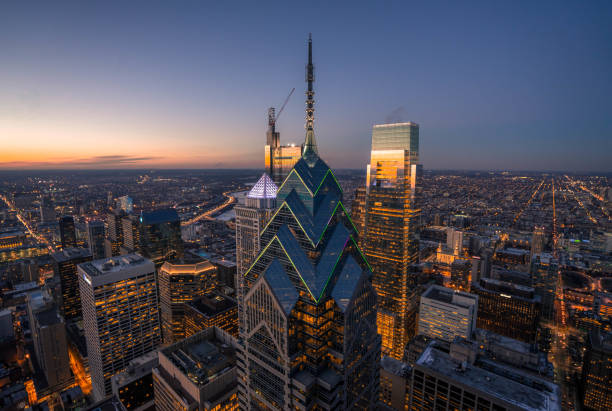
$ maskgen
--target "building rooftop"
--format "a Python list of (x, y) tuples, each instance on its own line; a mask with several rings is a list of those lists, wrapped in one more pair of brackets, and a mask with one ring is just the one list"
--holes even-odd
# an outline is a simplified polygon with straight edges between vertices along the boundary
[(261, 177), (248, 193), (247, 196), (248, 198), (267, 199), (271, 199), (276, 198), (278, 188), (269, 176), (264, 172)]
[(430, 345), (426, 349), (415, 365), (423, 367), (438, 375), (455, 380), (477, 391), (486, 393), (523, 409), (538, 411), (560, 410), (559, 396), (559, 388), (554, 384), (542, 379), (524, 374), (491, 361), (486, 361), (473, 365), (466, 362), (461, 363), (452, 359), (449, 354), (443, 352)]
[(79, 258), (84, 258), (91, 257), (91, 253), (89, 249), (83, 248), (66, 248), (64, 250), (52, 253), (51, 255), (54, 260), (59, 263)]
[(445, 303), (454, 305), (465, 308), (468, 308), (477, 303), (477, 297), (476, 295), (447, 288), (435, 285), (431, 285), (422, 296), (423, 298), (427, 298)]
[(111, 377), (113, 386), (121, 387), (147, 374), (151, 373), (152, 368), (158, 366), (158, 352), (155, 350), (134, 359), (129, 363), (125, 370)]
[(62, 320), (58, 313), (57, 308), (53, 306), (49, 308), (38, 312), (35, 315), (38, 322), (41, 327), (57, 324), (62, 322)]
[(402, 377), (407, 377), (410, 370), (411, 370), (410, 366), (406, 363), (398, 360), (391, 357), (383, 356), (380, 362), (381, 368), (390, 373)]
[(188, 305), (206, 316), (210, 317), (227, 310), (237, 305), (235, 300), (227, 296), (214, 293), (209, 293), (199, 299), (188, 302)]
[(164, 209), (147, 212), (142, 212), (140, 215), (140, 222), (147, 225), (150, 224), (155, 224), (171, 222), (176, 222), (180, 221), (179, 215), (175, 209), (172, 208), (168, 209)]
[(81, 267), (85, 268), (88, 273), (93, 276), (104, 275), (109, 273), (118, 272), (137, 266), (141, 266), (151, 261), (137, 254), (130, 254), (126, 255), (102, 259), (82, 264)]
[(217, 337), (217, 333), (224, 331), (211, 327), (175, 344), (161, 350), (160, 354), (164, 356), (188, 378), (196, 385), (201, 386), (208, 384), (236, 365), (236, 355), (234, 347)]

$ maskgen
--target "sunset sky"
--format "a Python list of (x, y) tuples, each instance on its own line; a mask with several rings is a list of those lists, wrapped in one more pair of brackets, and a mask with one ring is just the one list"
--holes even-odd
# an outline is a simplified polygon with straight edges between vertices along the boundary
[(302, 143), (304, 134), (304, 70), (308, 32), (313, 34), (315, 73), (315, 129), (321, 155), (332, 167), (362, 169), (368, 162), (372, 125), (389, 121), (414, 121), (420, 124), (421, 161), (426, 169), (502, 169), (612, 172), (612, 1), (564, 2), (438, 2), (291, 2), (221, 2), (5, 1), (0, 3), (0, 168), (263, 168), (267, 107), (279, 107), (293, 86), (296, 90), (278, 123), (282, 143)]

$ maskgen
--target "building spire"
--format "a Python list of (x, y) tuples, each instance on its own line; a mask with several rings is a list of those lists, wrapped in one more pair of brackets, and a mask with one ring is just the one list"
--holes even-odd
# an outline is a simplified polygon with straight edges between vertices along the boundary
[(308, 84), (306, 95), (307, 96), (306, 103), (306, 136), (303, 151), (303, 156), (309, 156), (313, 153), (316, 154), (318, 153), (316, 141), (314, 133), (314, 92), (313, 88), (314, 76), (314, 67), (312, 61), (312, 37), (309, 33), (308, 48), (308, 63), (306, 67), (306, 80)]

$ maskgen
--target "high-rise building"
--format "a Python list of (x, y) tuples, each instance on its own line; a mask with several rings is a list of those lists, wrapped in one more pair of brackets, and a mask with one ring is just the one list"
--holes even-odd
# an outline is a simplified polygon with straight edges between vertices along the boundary
[(447, 248), (456, 256), (463, 256), (463, 232), (451, 227), (447, 227)]
[(306, 140), (303, 154), (277, 192), (277, 210), (262, 232), (260, 239), (261, 251), (244, 276), (244, 318), (240, 330), (239, 385), (241, 409), (362, 409), (375, 409), (378, 401), (380, 348), (380, 338), (376, 331), (376, 294), (371, 283), (371, 271), (356, 242), (356, 231), (342, 204), (342, 191), (331, 170), (318, 155), (313, 131), (312, 64), (308, 64), (308, 87)]
[(105, 257), (105, 227), (103, 221), (89, 221), (87, 224), (88, 245), (93, 259), (100, 259)]
[(69, 248), (50, 254), (53, 260), (54, 272), (54, 276), (60, 279), (62, 297), (61, 300), (61, 313), (66, 320), (77, 319), (82, 318), (81, 304), (77, 266), (78, 264), (92, 260), (91, 252), (87, 249), (81, 248)]
[(139, 241), (138, 252), (147, 258), (151, 259), (158, 267), (165, 261), (183, 257), (184, 250), (180, 226), (180, 219), (175, 209), (163, 209), (150, 212), (145, 212), (141, 213), (138, 221)]
[(457, 337), (462, 337), (470, 340), (476, 325), (478, 302), (478, 296), (464, 292), (455, 291), (444, 287), (433, 285), (421, 296), (421, 300), (419, 312), (419, 318), (418, 333), (429, 337), (451, 342)]
[(373, 269), (373, 282), (378, 295), (378, 331), (382, 337), (382, 349), (384, 354), (401, 360), (405, 346), (409, 338), (409, 307), (416, 284), (414, 276), (410, 273), (410, 265), (418, 261), (419, 246), (417, 234), (420, 211), (417, 202), (417, 172), (419, 137), (419, 124), (409, 123), (375, 125), (373, 129), (371, 159), (368, 171), (368, 178), (365, 225), (364, 252)]
[(155, 276), (155, 265), (150, 261), (135, 253), (123, 256), (83, 263), (78, 266), (79, 282), (83, 312), (83, 324), (87, 345), (88, 359), (92, 381), (93, 394), (97, 401), (111, 394), (111, 377), (125, 369), (133, 359), (156, 349), (161, 344), (161, 336), (158, 312), (157, 291)]
[(165, 344), (170, 344), (185, 337), (184, 320), (185, 304), (206, 294), (213, 291), (217, 286), (216, 267), (207, 261), (174, 260), (170, 262), (165, 262), (158, 270), (158, 280), (160, 304), (161, 320), (163, 339)]
[(540, 316), (541, 300), (533, 288), (488, 278), (481, 278), (479, 283), (472, 285), (472, 293), (478, 295), (478, 312), (477, 327), (528, 343), (535, 343), (537, 334), (537, 328)]
[(72, 379), (68, 354), (65, 322), (59, 315), (57, 307), (49, 295), (40, 291), (27, 294), (27, 309), (34, 348), (39, 366), (44, 372), (48, 385), (54, 390), (70, 383)]
[(531, 241), (531, 255), (532, 257), (537, 254), (541, 254), (544, 250), (545, 234), (545, 227), (535, 226)]
[(159, 364), (157, 351), (152, 351), (144, 355), (136, 358), (129, 363), (125, 370), (111, 377), (112, 392), (121, 402), (125, 410), (130, 411), (143, 411), (153, 409), (154, 403), (154, 394), (152, 370)]
[(274, 108), (270, 108), (268, 112), (268, 130), (266, 134), (265, 159), (265, 171), (276, 184), (280, 184), (288, 174), (295, 164), (301, 158), (302, 150), (302, 146), (293, 144), (285, 145), (280, 145), (280, 133), (276, 131), (276, 120)]
[(359, 239), (358, 243), (361, 248), (363, 248), (363, 240), (365, 236), (365, 226), (366, 204), (366, 187), (358, 187), (355, 191), (354, 198), (351, 207), (351, 216), (357, 230), (359, 234)]
[(123, 243), (120, 252), (122, 254), (126, 254), (135, 252), (139, 251), (140, 241), (139, 220), (137, 216), (131, 215), (126, 215), (121, 218), (121, 224), (123, 239)]
[(124, 243), (123, 228), (122, 219), (125, 215), (118, 211), (111, 211), (106, 218), (107, 236), (108, 236), (105, 242), (105, 256), (108, 257), (116, 256), (120, 255), (120, 250)]
[(127, 195), (118, 198), (117, 201), (117, 209), (123, 211), (124, 213), (131, 214), (133, 211), (133, 199)]
[(62, 216), (59, 221), (60, 239), (62, 248), (75, 247), (77, 246), (76, 232), (74, 220), (72, 216)]
[(460, 339), (451, 344), (449, 353), (437, 347), (435, 342), (431, 342), (414, 365), (412, 372), (409, 411), (457, 410), (530, 411), (534, 410), (551, 411), (561, 411), (560, 390), (558, 386), (546, 379), (485, 357), (481, 358), (473, 348), (473, 344)]
[(587, 337), (587, 345), (583, 361), (581, 388), (582, 388), (583, 405), (586, 410), (608, 410), (612, 409), (612, 334), (602, 332), (598, 329), (592, 329)]
[(57, 219), (55, 211), (50, 199), (46, 196), (42, 196), (40, 200), (40, 218), (42, 223), (53, 222)]
[[(269, 220), (275, 210), (276, 202), (277, 187), (270, 177), (264, 173), (258, 181), (248, 193), (244, 205), (238, 205), (234, 207), (236, 215), (236, 261), (237, 271), (235, 288), (239, 303), (242, 298), (241, 291), (243, 290), (242, 281), (245, 273), (258, 254), (260, 250), (259, 238), (263, 229)], [(239, 304), (240, 311), (244, 305)], [(242, 313), (240, 312), (238, 317), (242, 318)]]
[(238, 338), (238, 321), (237, 302), (232, 298), (219, 292), (213, 292), (207, 294), (200, 298), (185, 304), (184, 311), (184, 327), (185, 337), (189, 337), (209, 327), (218, 327), (234, 337)]
[(222, 330), (215, 327), (210, 327), (194, 335), (159, 351), (159, 366), (153, 369), (155, 409), (159, 411), (193, 410), (206, 411), (231, 411), (238, 410), (236, 340)]
[(542, 317), (549, 320), (554, 319), (554, 305), (558, 280), (558, 271), (559, 267), (558, 262), (551, 254), (543, 253), (532, 255), (531, 266), (531, 276), (536, 294), (540, 296), (541, 300), (541, 309)]

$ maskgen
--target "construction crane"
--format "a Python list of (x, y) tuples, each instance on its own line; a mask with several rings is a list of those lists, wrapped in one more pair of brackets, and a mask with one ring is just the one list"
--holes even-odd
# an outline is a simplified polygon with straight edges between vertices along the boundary
[(275, 116), (274, 110), (275, 109), (271, 107), (268, 114), (269, 120), (269, 126), (274, 127), (278, 119), (283, 111), (291, 96), (295, 90), (295, 88), (292, 88), (292, 89), (284, 101), (284, 102), (281, 107), (277, 114)]

